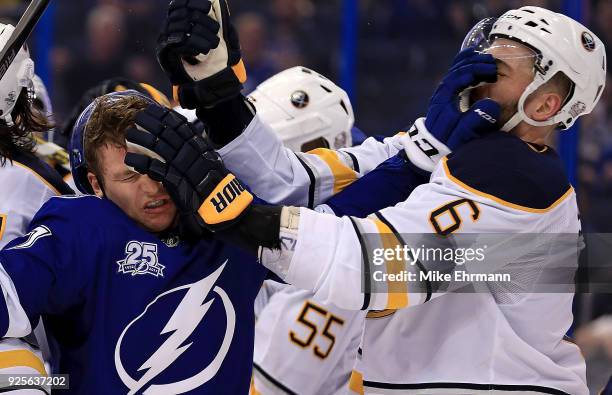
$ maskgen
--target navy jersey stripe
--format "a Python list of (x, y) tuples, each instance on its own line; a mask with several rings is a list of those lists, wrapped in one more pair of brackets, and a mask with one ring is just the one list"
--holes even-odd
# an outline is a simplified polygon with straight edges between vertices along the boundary
[(469, 383), (422, 383), (408, 384), (386, 383), (370, 381), (363, 381), (364, 387), (367, 387), (383, 389), (408, 390), (429, 389), (457, 389), (468, 390), (491, 391), (495, 390), (499, 391), (518, 392), (527, 392), (525, 391), (537, 392), (545, 394), (562, 395), (570, 395), (567, 393), (557, 389), (542, 386), (528, 385), (511, 385), (491, 384)]
[(353, 170), (358, 173), (360, 173), (360, 168), (359, 163), (355, 155), (347, 151), (341, 151), (347, 154), (351, 158), (353, 165)]
[(297, 395), (297, 394), (285, 386), (273, 377), (257, 364), (253, 363), (255, 370), (261, 374), (267, 380), (279, 389), (289, 395)]
[(45, 181), (57, 191), (60, 195), (70, 195), (75, 193), (64, 181), (60, 174), (58, 173), (47, 164), (32, 154), (23, 152), (18, 152), (13, 156), (13, 161), (18, 163), (24, 166), (33, 172)]
[(299, 161), (302, 165), (306, 171), (309, 177), (310, 181), (307, 206), (309, 208), (313, 208), (314, 204), (315, 186), (316, 180), (313, 172), (311, 168), (304, 162), (300, 156), (296, 154), (296, 156)]
[(362, 304), (361, 310), (366, 310), (369, 306), (371, 298), (371, 277), (369, 261), (368, 253), (360, 230), (355, 221), (352, 217), (349, 217), (359, 241), (361, 248), (363, 264), (364, 296), (363, 306)]

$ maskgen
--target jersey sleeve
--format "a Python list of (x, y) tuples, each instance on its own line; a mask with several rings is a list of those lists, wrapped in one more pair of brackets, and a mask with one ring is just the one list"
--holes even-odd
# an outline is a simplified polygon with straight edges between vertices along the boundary
[[(504, 181), (509, 192), (506, 199), (532, 197), (533, 206), (520, 205), (471, 187), (451, 174), (446, 159), (436, 167), (429, 183), (416, 188), (407, 200), (365, 218), (346, 217), (339, 218), (303, 208), (299, 211), (297, 231), (281, 231), (282, 250), (262, 250), (261, 261), (287, 282), (315, 293), (316, 300), (347, 309), (382, 310), (403, 308), (422, 304), (433, 298), (470, 287), (489, 286), (486, 282), (477, 284), (470, 280), (472, 275), (506, 274), (512, 276), (507, 287), (515, 292), (532, 290), (533, 282), (512, 283), (523, 275), (544, 282), (544, 273), (551, 276), (560, 272), (552, 269), (554, 265), (565, 269), (564, 274), (570, 276), (577, 263), (580, 228), (573, 189), (566, 183), (559, 183), (558, 195), (550, 195), (551, 200), (535, 205), (542, 198), (523, 175)], [(499, 173), (492, 172), (489, 180), (520, 173), (514, 163), (506, 173), (498, 166)], [(438, 281), (434, 274), (451, 274), (450, 280)], [(498, 179), (489, 190), (493, 191), (501, 185)], [(552, 283), (567, 284), (554, 277)], [(542, 157), (533, 162), (543, 165)], [(516, 193), (519, 188), (525, 188), (525, 193)], [(448, 250), (452, 255), (442, 257)], [(460, 254), (466, 259), (458, 260)]]
[[(329, 213), (338, 216), (352, 216), (362, 218), (387, 207), (393, 206), (407, 198), (417, 186), (427, 183), (431, 174), (418, 168), (407, 159), (404, 151), (400, 151), (400, 153), (387, 160), (337, 194), (333, 196), (322, 205), (316, 207), (316, 211)], [(371, 193), (376, 190), (376, 194)]]
[(40, 210), (31, 223), (29, 233), (10, 242), (0, 253), (0, 282), (3, 296), (0, 300), (0, 334), (4, 337), (22, 337), (28, 335), (39, 319), (41, 314), (59, 314), (82, 301), (82, 291), (86, 282), (88, 265), (83, 264), (87, 259), (80, 254), (78, 238), (88, 232), (74, 228), (74, 221), (69, 221), (65, 213), (69, 208), (57, 203), (59, 198), (53, 198)]
[(271, 203), (282, 203), (313, 208), (322, 203), (389, 158), (397, 154), (402, 148), (399, 136), (378, 141), (374, 138), (369, 138), (361, 146), (337, 150), (317, 149), (307, 153), (296, 153), (285, 147), (269, 126), (263, 123), (257, 115), (244, 132), (232, 142), (219, 150), (226, 166), (239, 178), (252, 188), (255, 193), (263, 199)]

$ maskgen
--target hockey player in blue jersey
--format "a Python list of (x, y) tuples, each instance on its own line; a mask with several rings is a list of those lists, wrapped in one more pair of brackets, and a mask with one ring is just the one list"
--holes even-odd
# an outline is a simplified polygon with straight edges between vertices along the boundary
[(133, 91), (102, 97), (87, 108), (77, 123), (71, 152), (75, 179), (80, 189), (93, 192), (96, 196), (53, 198), (39, 211), (32, 222), (29, 234), (10, 243), (0, 254), (0, 279), (4, 295), (0, 308), (0, 332), (7, 337), (26, 336), (42, 314), (46, 320), (48, 331), (59, 346), (60, 362), (57, 371), (70, 374), (70, 393), (105, 394), (131, 393), (176, 394), (185, 392), (242, 394), (248, 392), (253, 341), (253, 301), (268, 272), (240, 250), (209, 239), (191, 243), (184, 241), (175, 226), (178, 211), (161, 184), (131, 171), (122, 164), (126, 149), (123, 134), (137, 112), (150, 105), (168, 125), (190, 130), (191, 126), (178, 116)]

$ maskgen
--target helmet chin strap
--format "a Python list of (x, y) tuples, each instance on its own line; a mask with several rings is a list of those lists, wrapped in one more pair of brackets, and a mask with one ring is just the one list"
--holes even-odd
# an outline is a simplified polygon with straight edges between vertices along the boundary
[(502, 126), (501, 130), (505, 132), (509, 132), (519, 125), (523, 121), (532, 126), (539, 127), (555, 125), (561, 122), (561, 118), (562, 116), (561, 111), (556, 115), (544, 121), (535, 121), (526, 114), (524, 109), (525, 103), (528, 97), (548, 80), (535, 81), (535, 79), (525, 90), (521, 96), (517, 105), (517, 112)]
[(519, 123), (523, 121), (523, 119), (522, 115), (519, 110), (502, 126), (501, 130), (505, 132), (509, 132), (516, 127)]

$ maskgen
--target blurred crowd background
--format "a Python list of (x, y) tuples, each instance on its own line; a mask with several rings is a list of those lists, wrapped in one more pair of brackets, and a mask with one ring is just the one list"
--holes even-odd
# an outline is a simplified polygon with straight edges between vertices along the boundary
[[(559, 12), (570, 0), (360, 0), (357, 39), (356, 87), (353, 99), (358, 126), (368, 134), (394, 134), (426, 111), (429, 98), (471, 26), (484, 17), (499, 16), (507, 9), (536, 4)], [(157, 64), (154, 55), (155, 41), (168, 1), (154, 0), (55, 0), (54, 5), (52, 40), (53, 46), (49, 55), (51, 74), (49, 84), (56, 120), (60, 125), (86, 89), (107, 78), (121, 76), (152, 84), (170, 95), (171, 88)], [(243, 55), (250, 76), (245, 91), (250, 91), (261, 82), (281, 70), (297, 65), (310, 67), (339, 82), (341, 62), (343, 0), (231, 0), (233, 19), (241, 39)], [(597, 110), (581, 122), (577, 187), (584, 230), (590, 232), (612, 232), (612, 93), (609, 71), (607, 88)], [(595, 388), (612, 369), (612, 295), (579, 295), (576, 304), (576, 335), (588, 360), (591, 383)], [(584, 23), (597, 33), (610, 50), (612, 43), (612, 0), (581, 0)], [(17, 0), (0, 0), (0, 15), (16, 21), (28, 2)], [(35, 57), (37, 42), (31, 42), (32, 50)]]

